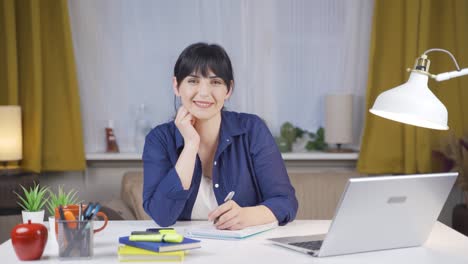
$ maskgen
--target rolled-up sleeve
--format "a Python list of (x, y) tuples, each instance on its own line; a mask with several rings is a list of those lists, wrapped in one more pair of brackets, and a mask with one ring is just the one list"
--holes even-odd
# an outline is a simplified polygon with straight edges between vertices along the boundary
[(164, 142), (164, 137), (158, 133), (157, 127), (147, 135), (144, 148), (143, 157), (144, 180), (143, 187), (143, 207), (147, 214), (151, 216), (156, 223), (161, 226), (167, 226), (172, 225), (176, 222), (184, 207), (192, 191), (193, 186), (188, 190), (184, 190), (178, 174), (175, 169), (175, 166), (171, 163), (167, 149), (167, 143)]
[(254, 169), (262, 195), (263, 201), (261, 204), (269, 208), (273, 213), (281, 226), (294, 220), (298, 209), (298, 202), (295, 194), (295, 190), (291, 183), (288, 175), (280, 152), (271, 133), (266, 125), (258, 116), (251, 132), (251, 140), (250, 151), (252, 156)]

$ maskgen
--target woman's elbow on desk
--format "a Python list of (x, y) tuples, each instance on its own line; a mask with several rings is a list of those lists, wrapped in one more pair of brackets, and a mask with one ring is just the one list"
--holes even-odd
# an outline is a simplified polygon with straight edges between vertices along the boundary
[(151, 208), (151, 203), (147, 202), (149, 201), (144, 201), (143, 206), (143, 207), (145, 211), (153, 220), (157, 225), (161, 227), (165, 227), (170, 226), (175, 224), (177, 220), (177, 216), (175, 218), (170, 215), (169, 211), (165, 212), (161, 210), (157, 210), (157, 208)]
[(275, 198), (264, 201), (261, 205), (263, 205), (270, 209), (275, 216), (278, 221), (279, 225), (285, 225), (290, 222), (291, 222), (295, 219), (298, 209), (298, 202), (295, 196), (292, 198)]
[(154, 221), (158, 226), (162, 227), (166, 227), (174, 225), (176, 222), (176, 220), (172, 220), (167, 218), (154, 216), (151, 216)]

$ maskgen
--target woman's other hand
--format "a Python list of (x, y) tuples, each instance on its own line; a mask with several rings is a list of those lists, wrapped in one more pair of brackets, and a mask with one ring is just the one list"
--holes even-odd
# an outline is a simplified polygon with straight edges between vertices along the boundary
[(200, 140), (200, 137), (197, 131), (195, 130), (194, 125), (196, 121), (196, 118), (183, 106), (181, 106), (178, 111), (174, 122), (184, 139), (184, 141), (185, 145), (189, 145), (194, 146), (198, 149), (199, 144)]

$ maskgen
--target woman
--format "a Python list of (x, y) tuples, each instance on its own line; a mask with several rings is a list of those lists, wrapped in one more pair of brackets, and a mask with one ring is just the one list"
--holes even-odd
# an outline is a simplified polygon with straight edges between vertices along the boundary
[[(225, 111), (223, 107), (225, 101), (232, 95), (234, 83), (233, 72), (230, 59), (222, 46), (197, 43), (188, 46), (180, 55), (174, 67), (173, 88), (175, 95), (181, 99), (182, 105), (178, 110), (174, 121), (157, 126), (147, 135), (143, 154), (144, 172), (143, 207), (159, 226), (173, 225), (177, 220), (205, 219), (215, 222), (216, 228), (235, 230), (254, 225), (270, 223), (276, 221), (283, 225), (293, 220), (296, 216), (298, 204), (295, 195), (295, 191), (290, 182), (280, 153), (270, 132), (264, 122), (255, 115)], [(229, 192), (234, 192), (232, 199), (224, 202)]]

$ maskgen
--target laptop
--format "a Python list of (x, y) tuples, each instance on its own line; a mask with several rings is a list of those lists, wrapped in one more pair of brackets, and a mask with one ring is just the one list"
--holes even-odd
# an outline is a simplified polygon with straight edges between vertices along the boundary
[(459, 173), (444, 173), (354, 178), (349, 179), (342, 196), (327, 234), (303, 236), (272, 238), (268, 240), (278, 245), (309, 254), (316, 257), (322, 257), (390, 249), (420, 246), (426, 241), (454, 184)]

